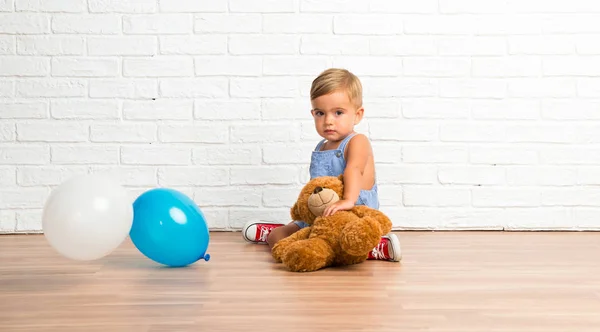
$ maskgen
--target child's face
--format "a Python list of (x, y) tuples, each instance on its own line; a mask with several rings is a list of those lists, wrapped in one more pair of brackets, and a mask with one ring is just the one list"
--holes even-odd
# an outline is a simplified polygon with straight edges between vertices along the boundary
[(315, 98), (311, 102), (313, 108), (311, 112), (313, 116), (318, 134), (329, 141), (339, 141), (343, 139), (354, 131), (354, 126), (360, 122), (362, 118), (364, 110), (362, 107), (358, 108), (352, 103), (347, 93), (343, 91), (335, 91), (335, 92)]

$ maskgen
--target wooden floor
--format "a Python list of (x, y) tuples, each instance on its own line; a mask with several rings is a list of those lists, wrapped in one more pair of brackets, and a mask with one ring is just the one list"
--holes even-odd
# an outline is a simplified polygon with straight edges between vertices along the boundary
[(212, 256), (209, 262), (200, 261), (190, 267), (177, 269), (161, 267), (146, 258), (128, 241), (106, 258), (93, 262), (70, 261), (56, 254), (46, 243), (43, 235), (0, 236), (0, 331), (325, 331), (437, 331), (441, 332), (496, 331), (571, 331), (575, 332), (600, 331), (600, 233), (407, 232), (398, 233), (404, 248), (404, 260), (400, 263), (370, 261), (348, 268), (332, 268), (309, 274), (290, 273), (272, 262), (265, 245), (246, 244), (238, 233), (211, 233), (209, 252)]

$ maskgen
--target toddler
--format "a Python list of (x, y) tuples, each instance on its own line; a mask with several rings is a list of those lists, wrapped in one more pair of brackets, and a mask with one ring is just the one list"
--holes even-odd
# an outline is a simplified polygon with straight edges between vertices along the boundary
[[(362, 86), (360, 80), (348, 70), (331, 68), (321, 73), (312, 83), (310, 94), (312, 110), (316, 131), (323, 138), (317, 145), (311, 156), (310, 173), (311, 178), (322, 176), (338, 176), (343, 173), (344, 183), (343, 199), (330, 206), (324, 211), (323, 216), (329, 216), (340, 210), (351, 210), (355, 205), (365, 205), (375, 209), (379, 209), (379, 204), (373, 153), (368, 137), (354, 132), (354, 127), (362, 120), (364, 111), (362, 104)], [(280, 240), (309, 225), (302, 221), (296, 220), (288, 224), (249, 222), (243, 227), (242, 234), (245, 240), (256, 243), (267, 243), (271, 249)], [(386, 260), (398, 262), (402, 258), (399, 240), (395, 234), (391, 233), (382, 237), (380, 243), (370, 252), (369, 259)]]

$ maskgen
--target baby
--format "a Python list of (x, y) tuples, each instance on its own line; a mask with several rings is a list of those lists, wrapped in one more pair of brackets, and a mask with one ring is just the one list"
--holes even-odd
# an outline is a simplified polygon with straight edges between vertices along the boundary
[[(324, 138), (317, 145), (311, 156), (310, 173), (311, 178), (322, 176), (338, 176), (343, 173), (344, 183), (343, 199), (330, 206), (324, 211), (323, 216), (329, 216), (340, 210), (351, 210), (355, 205), (365, 205), (375, 209), (379, 208), (374, 159), (369, 139), (365, 135), (354, 132), (354, 127), (362, 120), (364, 112), (362, 105), (362, 86), (360, 80), (348, 70), (332, 68), (324, 71), (312, 82), (310, 94), (312, 108), (311, 112), (317, 133)], [(265, 223), (250, 221), (243, 227), (242, 234), (245, 240), (255, 243), (267, 243), (271, 248), (282, 239), (309, 225), (299, 219), (286, 224)], [(380, 243), (370, 252), (369, 259), (384, 260), (399, 262), (401, 258), (400, 242), (395, 234), (391, 233), (382, 237)]]

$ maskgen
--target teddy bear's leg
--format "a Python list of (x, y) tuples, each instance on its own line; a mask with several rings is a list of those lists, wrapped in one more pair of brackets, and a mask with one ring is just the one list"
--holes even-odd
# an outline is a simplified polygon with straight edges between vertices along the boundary
[(287, 237), (279, 241), (273, 246), (272, 251), (272, 255), (276, 262), (281, 262), (282, 260), (283, 253), (288, 250), (290, 244), (297, 241), (306, 239), (309, 237), (311, 229), (312, 228), (308, 227), (302, 229)]
[(340, 243), (342, 250), (351, 256), (356, 256), (360, 257), (369, 253), (380, 241), (381, 236), (383, 235), (379, 221), (369, 216), (366, 216), (362, 218), (347, 224), (342, 231), (340, 239)]
[(331, 246), (322, 238), (313, 237), (309, 239), (295, 242), (291, 244), (285, 252), (282, 258), (283, 263), (293, 272), (306, 272), (315, 271), (332, 264), (334, 257), (334, 252)]

